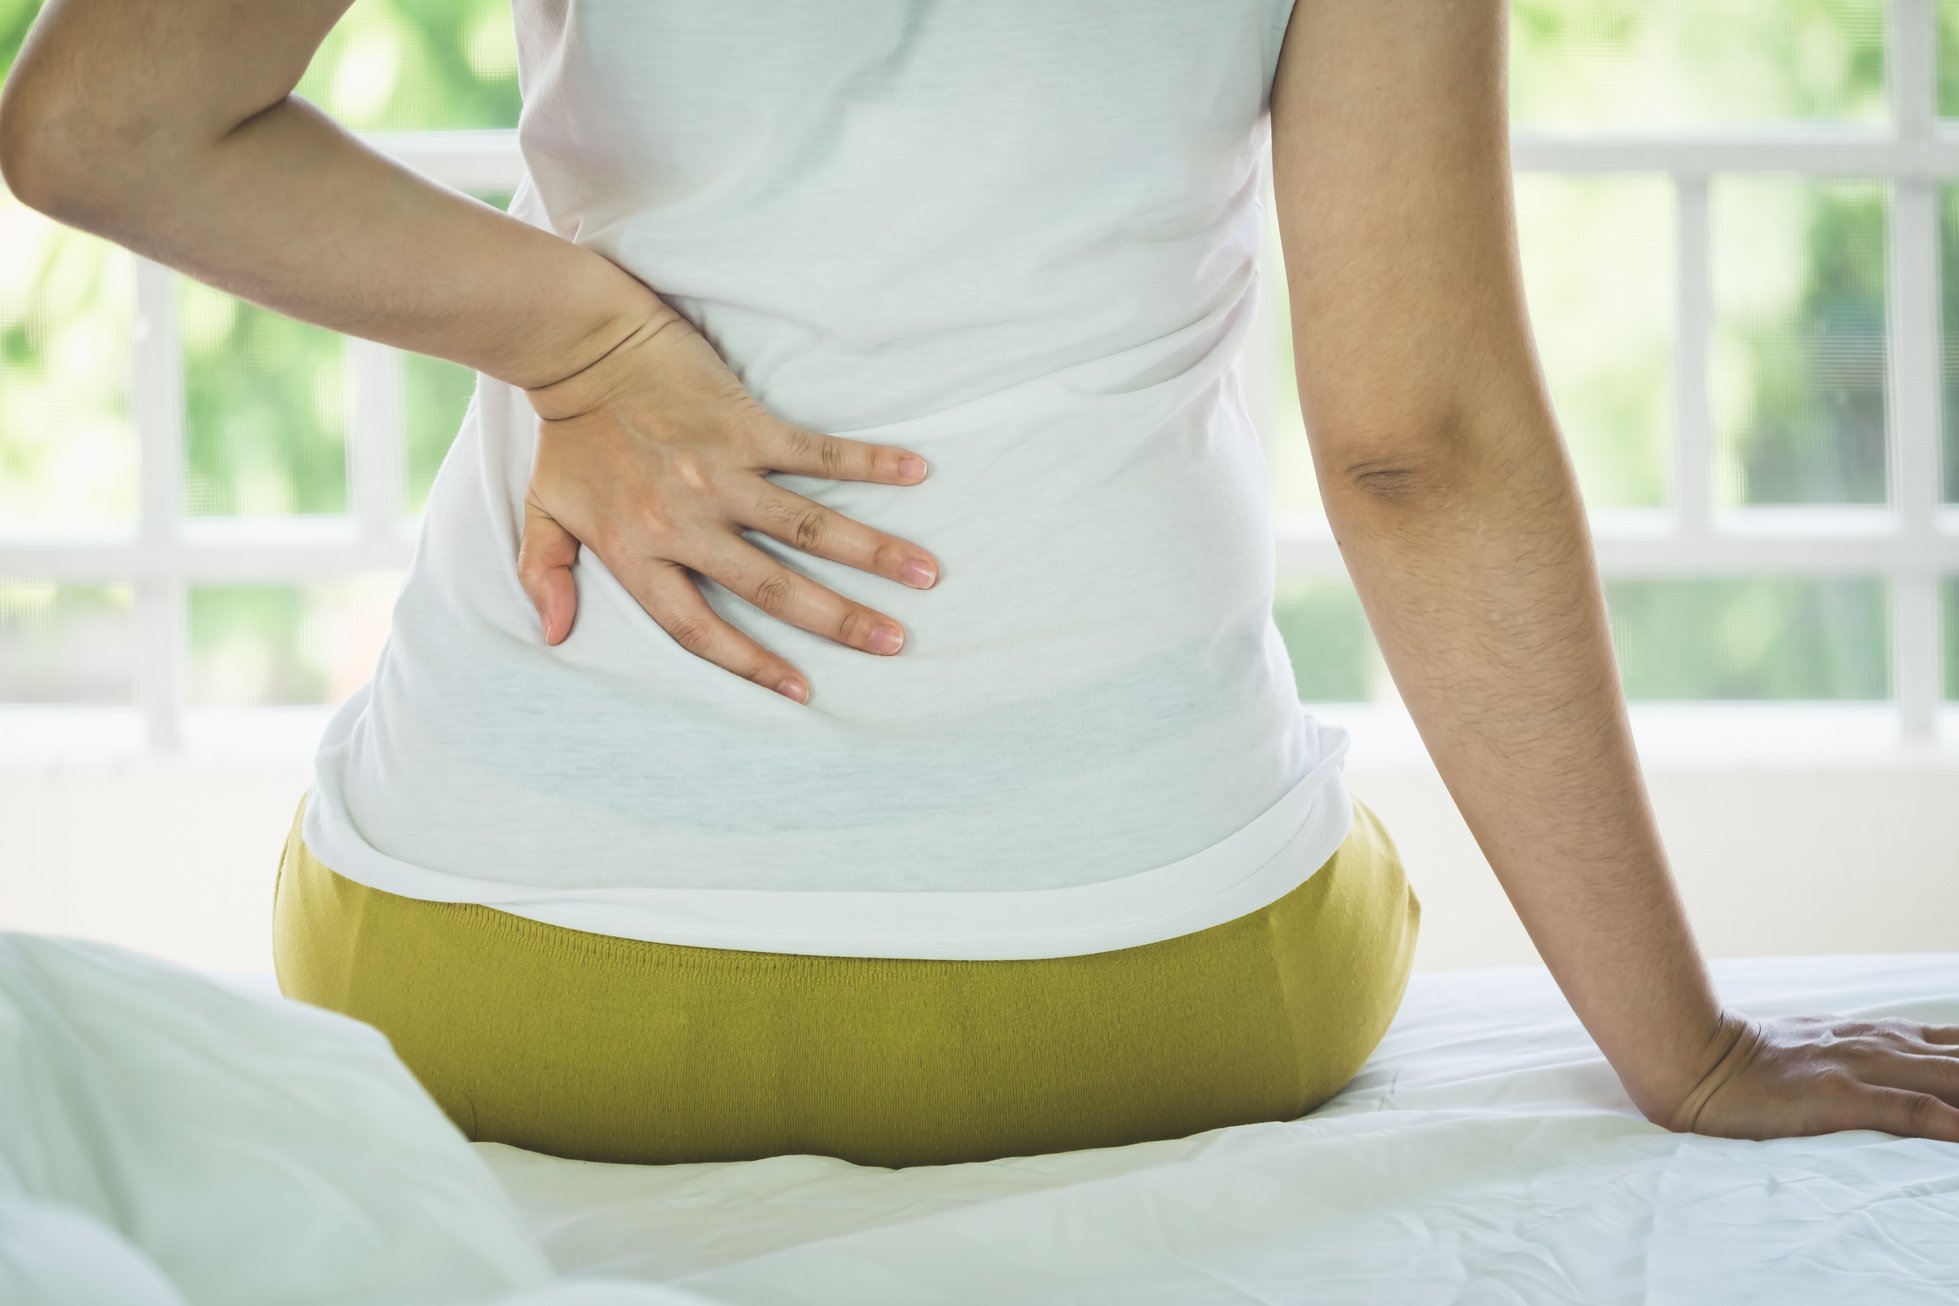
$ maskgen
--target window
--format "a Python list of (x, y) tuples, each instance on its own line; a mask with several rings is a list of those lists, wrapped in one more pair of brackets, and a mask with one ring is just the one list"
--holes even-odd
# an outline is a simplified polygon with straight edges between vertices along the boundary
[[(1902, 740), (1931, 739), (1959, 693), (1959, 131), (1940, 114), (1959, 116), (1959, 0), (1514, 1), (1512, 87), (1520, 239), (1539, 344), (1593, 521), (1626, 691), (1641, 703), (1865, 704)], [(432, 478), (468, 402), (470, 372), (272, 314), (36, 214), (0, 196), (0, 722), (52, 721), (132, 744), (174, 749), (205, 722), (257, 720), (336, 703), (370, 674)], [(347, 12), (298, 90), (410, 166), (501, 207), (520, 176), (514, 43), (504, 0), (382, 0)], [(1241, 377), (1266, 439), (1281, 526), (1278, 616), (1307, 702), (1391, 701), (1394, 693), (1320, 511), (1293, 384), (1275, 230), (1264, 287), (1268, 330), (1246, 353)], [(0, 0), (0, 59), (9, 60), (35, 4)]]

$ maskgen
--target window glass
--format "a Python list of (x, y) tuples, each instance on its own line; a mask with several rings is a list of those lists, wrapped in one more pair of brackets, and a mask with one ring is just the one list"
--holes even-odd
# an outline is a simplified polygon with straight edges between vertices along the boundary
[(403, 577), (395, 571), (374, 571), (336, 580), (302, 585), (240, 584), (194, 586), (189, 589), (189, 702), (199, 705), (329, 704), (341, 702), (371, 675), (385, 637), (392, 607)]
[(1886, 0), (1719, 0), (1512, 0), (1510, 86), (1512, 119), (1518, 124), (1651, 131), (1689, 127), (1722, 127), (1792, 120), (1822, 120), (1880, 125), (1886, 117), (1885, 66)]
[(1941, 361), (1943, 428), (1942, 470), (1943, 498), (1948, 503), (1959, 503), (1959, 185), (1947, 185), (1940, 188), (1940, 311), (1942, 334)]
[(1726, 579), (1613, 579), (1605, 582), (1608, 610), (1625, 692), (1630, 700), (1883, 700), (1890, 694), (1886, 588), (1875, 578), (1766, 577)]
[(516, 126), (520, 109), (513, 21), (509, 0), (369, 0), (349, 8), (324, 41), (295, 90), (346, 126), (357, 131), (378, 131), (508, 128)]
[(0, 189), (0, 385), (0, 535), (71, 535), (134, 532), (140, 509), (138, 446), (129, 393), (134, 315), (133, 266), (129, 253), (102, 239), (49, 220)]
[(259, 306), (186, 277), (178, 275), (178, 312), (184, 364), (185, 452), (184, 510), (189, 516), (260, 516), (302, 513), (341, 513), (347, 510), (345, 438), (346, 379), (342, 335)]
[(1353, 703), (1369, 701), (1371, 672), (1375, 659), (1373, 637), (1352, 583), (1344, 578), (1322, 580), (1282, 579), (1277, 588), (1274, 619), (1286, 644), (1302, 703)]
[(1947, 117), (1959, 117), (1959, 0), (1937, 0), (1937, 90), (1940, 113)]
[(1943, 586), (1943, 652), (1945, 696), (1951, 700), (1959, 700), (1959, 576), (1947, 577)]
[(38, 580), (0, 579), (0, 703), (130, 704), (134, 701), (132, 610), (133, 594), (130, 585), (70, 585)]
[(1722, 506), (1797, 503), (1880, 503), (1886, 500), (1886, 185), (1859, 181), (1827, 182), (1782, 178), (1717, 177), (1710, 188), (1715, 314), (1709, 379), (1717, 441), (1714, 498)]
[(1653, 177), (1565, 177), (1520, 173), (1515, 180), (1518, 239), (1533, 332), (1559, 421), (1589, 507), (1662, 506), (1669, 500), (1675, 264), (1673, 188), (1669, 179)]

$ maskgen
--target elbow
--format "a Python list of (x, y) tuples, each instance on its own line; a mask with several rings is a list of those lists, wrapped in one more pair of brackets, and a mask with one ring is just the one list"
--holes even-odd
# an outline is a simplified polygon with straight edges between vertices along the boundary
[(1333, 445), (1314, 453), (1326, 511), (1354, 523), (1378, 522), (1399, 529), (1413, 522), (1440, 523), (1466, 520), (1487, 511), (1522, 511), (1537, 515), (1583, 511), (1574, 467), (1554, 423), (1529, 421), (1484, 427), (1478, 434), (1361, 447)]
[(1432, 498), (1455, 483), (1455, 472), (1442, 449), (1332, 455), (1331, 473), (1337, 478), (1340, 489), (1364, 496), (1368, 501), (1388, 505), (1416, 503)]
[(1473, 443), (1459, 407), (1443, 405), (1418, 412), (1386, 413), (1377, 408), (1349, 410), (1356, 416), (1365, 411), (1370, 415), (1362, 420), (1326, 420), (1331, 414), (1316, 414), (1324, 420), (1307, 426), (1324, 493), (1358, 497), (1366, 502), (1390, 506), (1423, 502), (1458, 485), (1464, 473), (1464, 455)]
[(161, 69), (178, 61), (153, 48), (155, 39), (146, 29), (164, 26), (161, 18), (141, 23), (94, 13), (89, 6), (46, 7), (24, 37), (11, 67), (0, 81), (0, 180), (19, 202), (69, 225), (86, 227), (92, 215), (137, 211), (157, 184), (167, 184), (210, 117), (207, 90)]
[(128, 208), (156, 178), (160, 180), (174, 164), (170, 135), (151, 119), (116, 120), (105, 115), (100, 108), (75, 103), (72, 97), (37, 90), (31, 78), (18, 82), (11, 77), (0, 89), (0, 180), (19, 202), (68, 225), (89, 227), (96, 218)]
[(24, 205), (45, 213), (59, 207), (62, 192), (73, 187), (73, 153), (64, 149), (60, 138), (70, 132), (78, 114), (71, 95), (62, 90), (45, 51), (39, 49), (31, 37), (0, 86), (0, 176), (9, 192)]
[(45, 212), (50, 204), (49, 194), (61, 183), (49, 175), (51, 152), (43, 149), (36, 122), (41, 113), (23, 89), (23, 80), (16, 76), (0, 85), (0, 180), (14, 197), (26, 206)]
[[(114, 155), (88, 142), (90, 134), (69, 115), (27, 94), (0, 94), (0, 179), (21, 204), (62, 221), (69, 221), (87, 199), (87, 188), (118, 172)], [(5, 91), (15, 90), (11, 82)]]

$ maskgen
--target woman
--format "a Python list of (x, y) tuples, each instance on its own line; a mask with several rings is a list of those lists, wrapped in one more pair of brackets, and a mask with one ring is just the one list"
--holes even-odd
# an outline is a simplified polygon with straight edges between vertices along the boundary
[(1755, 1138), (1866, 1127), (1959, 1140), (1959, 1030), (1904, 1021), (1754, 1020), (1719, 1004), (1682, 913), (1637, 769), (1579, 496), (1540, 378), (1518, 286), (1508, 180), (1501, 2), (889, 0), (842, 5), (516, 0), (526, 178), (505, 215), (371, 153), (290, 90), (348, 0), (249, 6), (54, 0), (36, 22), (0, 108), (7, 182), (32, 205), (290, 316), (466, 364), (480, 373), (373, 677), (333, 718), (288, 839), (275, 897), (277, 971), (285, 992), (375, 1024), (468, 1135), (589, 1159), (679, 1163), (815, 1151), (890, 1167), (1118, 1144), (1306, 1113), (1353, 1077), (1400, 1004), (1420, 915), (1390, 835), (1344, 784), (1345, 733), (1302, 710), (1275, 626), (1263, 463), (1229, 368), (1252, 320), (1268, 132), (1306, 417), (1326, 508), (1390, 667), (1457, 802), (1552, 971), (1646, 1117), (1667, 1128)]

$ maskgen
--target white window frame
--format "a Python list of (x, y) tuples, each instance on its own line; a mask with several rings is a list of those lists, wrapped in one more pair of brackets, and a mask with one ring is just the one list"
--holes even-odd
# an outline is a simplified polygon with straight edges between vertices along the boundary
[[(1636, 724), (1701, 749), (1740, 716), (1767, 758), (1781, 755), (1774, 740), (1860, 740), (1867, 755), (1950, 750), (1957, 712), (1943, 700), (1939, 583), (1959, 571), (1959, 508), (1941, 504), (1938, 186), (1959, 180), (1959, 128), (1939, 119), (1935, 71), (1935, 0), (1890, 0), (1887, 30), (1889, 121), (1880, 128), (1809, 124), (1741, 131), (1642, 133), (1513, 131), (1513, 164), (1518, 173), (1656, 175), (1670, 179), (1675, 199), (1672, 504), (1664, 509), (1594, 509), (1590, 515), (1602, 576), (1853, 575), (1883, 578), (1889, 590), (1892, 699), (1882, 704), (1632, 704)], [(404, 515), (403, 353), (346, 335), (348, 514), (329, 518), (197, 519), (184, 516), (183, 369), (173, 268), (125, 253), (136, 282), (131, 406), (139, 445), (141, 509), (133, 538), (0, 540), (0, 577), (134, 586), (135, 703), (134, 707), (0, 707), (0, 755), (90, 757), (109, 752), (183, 753), (189, 718), (225, 721), (222, 730), (187, 732), (210, 752), (263, 740), (283, 751), (315, 736), (328, 708), (187, 709), (187, 589), (207, 583), (302, 583), (409, 565), (419, 524)], [(1856, 178), (1889, 183), (1887, 460), (1891, 491), (1886, 505), (1755, 507), (1718, 513), (1711, 502), (1712, 428), (1706, 363), (1713, 316), (1708, 194), (1711, 177), (1750, 174)], [(448, 186), (479, 193), (512, 191), (524, 172), (514, 130), (364, 133), (367, 143)], [(1322, 516), (1279, 520), (1276, 550), (1281, 578), (1345, 578), (1346, 570)], [(1242, 389), (1262, 432), (1274, 430), (1273, 340), (1256, 339), (1241, 362)], [(1327, 715), (1367, 719), (1419, 747), (1377, 662), (1377, 703)]]

